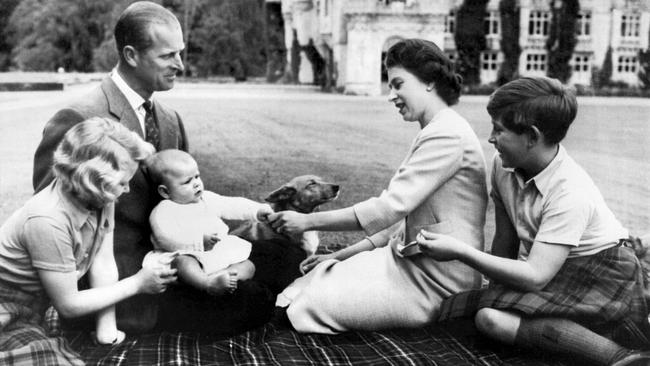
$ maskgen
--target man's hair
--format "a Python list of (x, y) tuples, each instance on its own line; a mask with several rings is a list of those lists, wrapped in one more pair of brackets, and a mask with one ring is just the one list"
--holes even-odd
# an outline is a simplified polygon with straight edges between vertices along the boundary
[(155, 185), (166, 184), (166, 180), (171, 175), (177, 174), (178, 168), (190, 163), (195, 162), (194, 158), (188, 153), (184, 151), (175, 149), (168, 149), (157, 152), (147, 159), (146, 164), (149, 175), (151, 180)]
[(535, 126), (544, 136), (544, 141), (548, 144), (557, 144), (564, 138), (577, 113), (577, 102), (574, 89), (563, 86), (559, 80), (546, 77), (524, 77), (505, 84), (496, 90), (491, 96), (487, 106), (488, 112), (493, 119), (498, 120), (508, 129), (518, 134), (522, 134), (530, 131), (531, 126)]
[(456, 104), (459, 98), (462, 84), (462, 77), (454, 72), (454, 65), (439, 47), (432, 42), (421, 39), (407, 39), (398, 42), (388, 49), (385, 59), (385, 64), (386, 68), (398, 66), (403, 68), (415, 76), (421, 81), (425, 83), (433, 83), (437, 94), (449, 106)]
[(118, 189), (122, 179), (121, 172), (125, 172), (134, 164), (141, 162), (155, 151), (152, 145), (146, 142), (135, 133), (118, 123), (104, 118), (95, 117), (77, 124), (66, 133), (56, 149), (53, 159), (53, 172), (64, 190), (69, 191), (82, 202), (92, 207), (99, 208), (116, 200)]
[(128, 45), (133, 46), (136, 50), (141, 51), (145, 50), (152, 46), (152, 40), (150, 36), (149, 29), (152, 24), (174, 25), (179, 24), (177, 19), (173, 13), (160, 5), (147, 1), (140, 1), (132, 4), (125, 9), (120, 16), (114, 28), (114, 36), (120, 60), (123, 59), (123, 48)]

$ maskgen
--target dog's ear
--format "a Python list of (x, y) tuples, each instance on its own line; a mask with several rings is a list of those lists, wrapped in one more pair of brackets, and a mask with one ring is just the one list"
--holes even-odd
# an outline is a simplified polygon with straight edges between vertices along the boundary
[(270, 193), (264, 200), (270, 203), (277, 203), (286, 201), (292, 198), (296, 192), (296, 188), (288, 186), (284, 186)]

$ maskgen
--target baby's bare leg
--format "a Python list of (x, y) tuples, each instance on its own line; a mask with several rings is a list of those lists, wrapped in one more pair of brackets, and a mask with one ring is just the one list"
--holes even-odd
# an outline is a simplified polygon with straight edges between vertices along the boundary
[(233, 264), (228, 267), (228, 270), (233, 270), (237, 271), (237, 276), (238, 280), (246, 280), (250, 279), (254, 276), (255, 272), (255, 265), (249, 259), (244, 261)]
[(196, 288), (204, 290), (206, 288), (207, 276), (203, 270), (199, 262), (193, 257), (185, 255), (180, 255), (175, 258), (172, 265), (178, 269), (178, 277), (184, 282)]
[(213, 295), (220, 295), (225, 293), (234, 291), (236, 289), (237, 275), (237, 271), (228, 269), (220, 271), (210, 275), (206, 274), (197, 260), (192, 256), (181, 255), (174, 260), (174, 264), (178, 271), (178, 277), (184, 282), (195, 288), (205, 291)]

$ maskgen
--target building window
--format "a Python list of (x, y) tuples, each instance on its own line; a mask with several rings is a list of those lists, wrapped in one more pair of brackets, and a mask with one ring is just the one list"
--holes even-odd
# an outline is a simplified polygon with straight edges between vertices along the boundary
[(580, 12), (578, 16), (576, 24), (576, 35), (581, 36), (591, 36), (591, 12)]
[(526, 71), (539, 71), (546, 72), (547, 56), (545, 53), (531, 53), (527, 54), (526, 65)]
[(640, 14), (628, 13), (622, 14), (621, 21), (621, 36), (624, 38), (638, 38), (640, 34)]
[(498, 53), (496, 52), (484, 52), (482, 53), (481, 54), (481, 69), (484, 70), (497, 70), (498, 68), (499, 62)]
[(500, 33), (500, 21), (499, 14), (497, 11), (487, 12), (484, 19), (485, 36), (497, 35), (501, 34)]
[(571, 62), (573, 68), (573, 72), (576, 73), (589, 73), (591, 70), (591, 64), (590, 57), (589, 55), (581, 54), (583, 55), (578, 54), (573, 56), (573, 58)]
[(550, 13), (547, 11), (530, 11), (529, 22), (528, 34), (532, 36), (548, 36), (549, 32)]
[(637, 56), (633, 55), (618, 56), (617, 71), (620, 73), (631, 73), (636, 74), (638, 69)]
[(444, 32), (453, 34), (455, 31), (455, 23), (456, 17), (455, 10), (452, 9), (445, 17), (445, 27)]

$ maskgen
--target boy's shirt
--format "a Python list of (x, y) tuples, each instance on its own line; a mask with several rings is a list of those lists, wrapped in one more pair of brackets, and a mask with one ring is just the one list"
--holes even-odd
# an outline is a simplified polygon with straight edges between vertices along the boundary
[(495, 154), (492, 171), (492, 188), (491, 195), (497, 208), (502, 207), (506, 212), (516, 230), (521, 243), (520, 256), (526, 258), (535, 240), (547, 243), (553, 243), (572, 246), (568, 258), (591, 255), (616, 245), (620, 239), (627, 238), (629, 234), (607, 206), (600, 192), (588, 174), (569, 156), (564, 148), (560, 145), (556, 156), (547, 167), (534, 177), (527, 181), (515, 170), (503, 167), (499, 153)]

